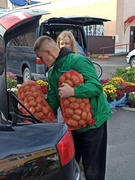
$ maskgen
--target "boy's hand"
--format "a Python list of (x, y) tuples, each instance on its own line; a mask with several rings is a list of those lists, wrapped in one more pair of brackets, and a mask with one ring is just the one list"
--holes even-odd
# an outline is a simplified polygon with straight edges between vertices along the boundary
[(74, 96), (74, 88), (69, 85), (66, 83), (62, 83), (62, 86), (57, 90), (59, 90), (59, 94), (61, 98), (67, 98), (73, 96)]

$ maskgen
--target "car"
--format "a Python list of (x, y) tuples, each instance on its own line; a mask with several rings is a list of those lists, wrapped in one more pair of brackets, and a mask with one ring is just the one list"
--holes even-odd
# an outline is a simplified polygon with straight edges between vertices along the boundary
[(127, 54), (126, 59), (127, 64), (130, 64), (130, 66), (135, 65), (135, 49), (131, 51)]
[[(66, 124), (55, 121), (54, 123), (48, 123), (50, 122), (43, 123), (38, 119), (37, 119), (31, 114), (26, 116), (21, 113), (18, 108), (18, 105), (21, 105), (26, 111), (28, 110), (22, 102), (17, 97), (14, 92), (7, 90), (6, 72), (6, 55), (7, 47), (9, 42), (16, 37), (20, 36), (24, 33), (30, 32), (37, 28), (40, 25), (38, 23), (42, 13), (46, 13), (46, 11), (25, 9), (19, 10), (14, 10), (0, 15), (0, 85), (1, 89), (0, 94), (0, 137), (0, 142), (1, 146), (0, 151), (0, 180), (12, 180), (10, 179), (18, 180), (24, 179), (25, 180), (31, 179), (32, 180), (52, 180), (56, 179), (63, 180), (80, 180), (80, 169), (75, 159), (75, 153), (74, 144), (71, 131), (69, 129)], [(25, 120), (27, 120), (31, 123), (26, 123)]]
[[(6, 47), (6, 57), (7, 71), (14, 73), (17, 76), (22, 78), (23, 80), (23, 82), (33, 79), (34, 80), (42, 79), (46, 80), (46, 68), (36, 56), (34, 51), (33, 48), (34, 43), (36, 39), (37, 38), (38, 38), (40, 34), (38, 32), (39, 26), (39, 22), (42, 16), (42, 15), (46, 15), (50, 13), (47, 11), (40, 11), (38, 18), (33, 19), (33, 21), (29, 23), (27, 23), (27, 26), (23, 29), (19, 28), (22, 33), (21, 35), (19, 34), (13, 38), (9, 41)], [(10, 15), (10, 11), (8, 16), (6, 16), (5, 17), (5, 21), (8, 21), (9, 16), (12, 16), (12, 14)], [(23, 27), (23, 22), (24, 21), (20, 22), (20, 27), (21, 27), (21, 23)], [(31, 26), (33, 26), (33, 29), (31, 29)], [(3, 13), (3, 17), (4, 15), (6, 13)], [(29, 17), (26, 18), (29, 19)], [(34, 26), (35, 24), (35, 28)]]
[(72, 31), (73, 34), (77, 42), (81, 47), (85, 53), (86, 55), (89, 51), (88, 46), (88, 42), (87, 38), (86, 33), (88, 30), (90, 25), (103, 25), (103, 22), (111, 21), (107, 19), (93, 17), (87, 16), (61, 16), (59, 17), (53, 17), (46, 19), (41, 23), (40, 28), (41, 30), (39, 31), (43, 32), (43, 35), (48, 35), (50, 36), (56, 41), (57, 38), (60, 33), (64, 30), (68, 30)]
[[(6, 54), (7, 62), (7, 70), (15, 74), (19, 77), (23, 78), (23, 81), (27, 81), (31, 79), (36, 80), (40, 79), (43, 80), (47, 81), (48, 69), (36, 56), (34, 50), (33, 52), (33, 47), (35, 40), (39, 37), (43, 35), (46, 35), (51, 37), (56, 41), (58, 35), (64, 30), (70, 30), (72, 31), (74, 35), (76, 40), (82, 48), (85, 53), (85, 54), (89, 54), (88, 44), (85, 31), (89, 25), (96, 25), (94, 24), (100, 25), (109, 20), (105, 19), (86, 16), (75, 16), (67, 17), (63, 16), (61, 17), (53, 17), (46, 19), (42, 22), (41, 22), (37, 28), (32, 30), (32, 31), (25, 32), (21, 35), (19, 35), (11, 40), (9, 42), (7, 46), (7, 56)], [(29, 29), (30, 24), (29, 23), (25, 29)]]

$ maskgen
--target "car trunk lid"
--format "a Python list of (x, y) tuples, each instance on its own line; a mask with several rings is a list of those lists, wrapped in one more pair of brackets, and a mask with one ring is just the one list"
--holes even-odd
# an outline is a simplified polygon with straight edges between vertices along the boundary
[(111, 21), (107, 19), (93, 17), (85, 16), (64, 16), (62, 17), (53, 17), (48, 19), (43, 22), (44, 25), (44, 23), (49, 24), (53, 24), (53, 23), (55, 24), (57, 23), (60, 24), (58, 23), (63, 24), (67, 24), (78, 25), (82, 26), (93, 25), (103, 25), (103, 22)]
[(28, 9), (22, 9), (20, 10), (16, 10), (0, 13), (0, 84), (1, 88), (0, 99), (3, 99), (3, 101), (0, 101), (0, 111), (2, 112), (6, 119), (8, 119), (8, 105), (7, 94), (6, 75), (6, 46), (9, 41), (15, 37), (20, 35), (24, 33), (25, 32), (27, 32), (36, 28), (39, 26), (39, 21), (42, 15), (50, 14), (49, 13), (49, 12), (44, 10), (40, 10), (32, 9), (34, 10)]

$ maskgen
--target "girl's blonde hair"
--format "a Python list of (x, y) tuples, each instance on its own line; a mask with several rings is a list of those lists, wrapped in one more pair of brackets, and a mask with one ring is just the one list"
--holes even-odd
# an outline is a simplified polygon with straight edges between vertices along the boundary
[(57, 38), (57, 44), (59, 48), (60, 46), (60, 41), (64, 39), (65, 37), (69, 37), (69, 38), (71, 42), (71, 50), (74, 52), (79, 54), (79, 51), (77, 50), (76, 41), (74, 36), (72, 32), (67, 30), (65, 30), (61, 32)]

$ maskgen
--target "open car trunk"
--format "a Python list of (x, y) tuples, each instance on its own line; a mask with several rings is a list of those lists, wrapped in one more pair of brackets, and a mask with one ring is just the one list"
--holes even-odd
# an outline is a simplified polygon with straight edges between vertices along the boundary
[(6, 46), (9, 41), (14, 38), (20, 35), (25, 32), (28, 32), (38, 27), (39, 25), (39, 21), (42, 15), (45, 14), (49, 14), (49, 12), (41, 10), (36, 10), (24, 9), (22, 10), (18, 10), (3, 12), (5, 13), (0, 14), (0, 56), (0, 82), (1, 88), (0, 99), (3, 101), (0, 101), (0, 110), (4, 115), (7, 120), (8, 118), (8, 109), (7, 94), (6, 75)]
[(77, 26), (77, 25), (81, 26), (92, 25), (103, 25), (104, 22), (111, 21), (107, 19), (93, 17), (87, 16), (64, 16), (62, 17), (53, 17), (48, 19), (43, 22), (43, 23), (52, 24), (57, 24), (55, 23), (62, 24), (68, 24), (72, 25), (70, 24)]
[(89, 26), (92, 25), (103, 25), (105, 21), (106, 22), (111, 21), (107, 19), (93, 17), (87, 16), (61, 16), (59, 17), (52, 17), (47, 19), (41, 23), (41, 29), (42, 35), (48, 35), (54, 39), (56, 41), (59, 34), (64, 30), (68, 30), (72, 31), (73, 34), (76, 40), (83, 49), (86, 55), (89, 52), (88, 47), (88, 40), (86, 37), (86, 33), (89, 29)]

